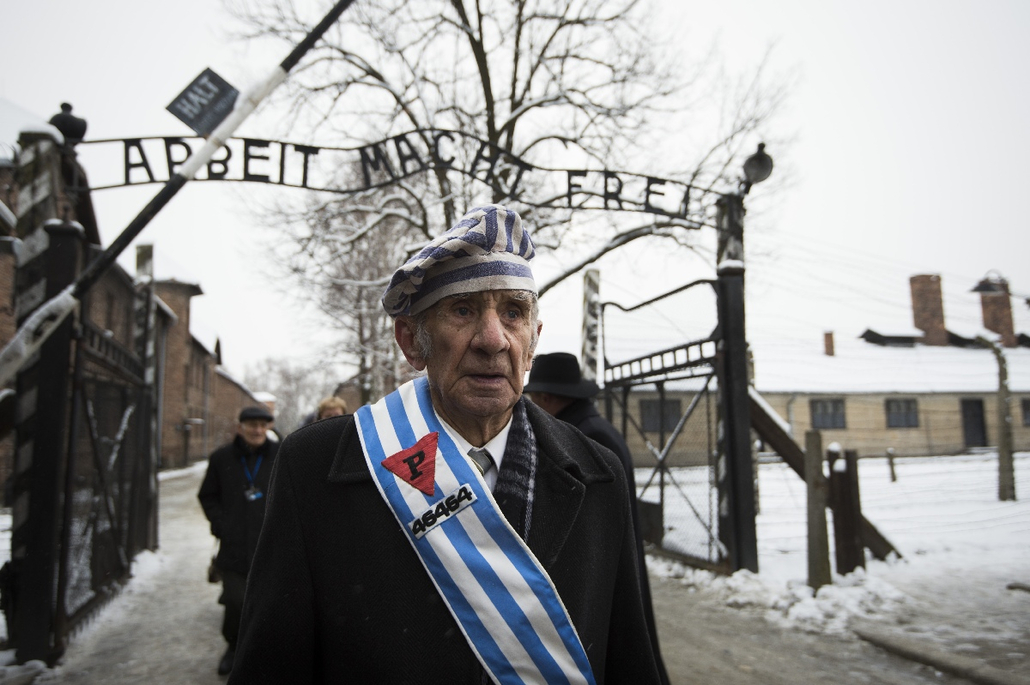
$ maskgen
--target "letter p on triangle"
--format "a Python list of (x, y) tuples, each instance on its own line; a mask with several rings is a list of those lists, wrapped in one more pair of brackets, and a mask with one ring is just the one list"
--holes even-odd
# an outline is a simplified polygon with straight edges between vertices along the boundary
[(399, 478), (428, 495), (433, 496), (435, 489), (435, 466), (437, 453), (438, 437), (438, 432), (430, 432), (412, 446), (388, 457), (380, 464)]

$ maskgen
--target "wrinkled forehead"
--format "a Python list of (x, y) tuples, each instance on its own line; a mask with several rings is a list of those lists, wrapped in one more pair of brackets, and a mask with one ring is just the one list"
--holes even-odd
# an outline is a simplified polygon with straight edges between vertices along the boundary
[(493, 306), (513, 303), (517, 303), (532, 307), (537, 303), (537, 295), (532, 291), (517, 289), (496, 289), (492, 290), (482, 290), (452, 294), (443, 298), (428, 310), (439, 309), (453, 303), (465, 301), (481, 305), (489, 305)]

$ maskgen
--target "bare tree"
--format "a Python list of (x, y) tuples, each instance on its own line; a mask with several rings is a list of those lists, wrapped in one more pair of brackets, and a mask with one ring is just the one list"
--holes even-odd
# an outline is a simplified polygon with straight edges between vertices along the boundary
[(407, 367), (393, 343), (393, 324), (379, 300), (390, 273), (406, 256), (412, 226), (419, 221), (409, 213), (403, 192), (388, 189), (315, 205), (301, 212), (299, 221), (287, 222), (293, 228), (290, 256), (282, 262), (294, 282), (310, 294), (337, 329), (345, 333), (338, 344), (326, 352), (325, 357), (357, 368), (362, 402), (368, 402), (387, 394), (401, 381)]
[(296, 429), (306, 415), (315, 410), (319, 401), (325, 397), (332, 394), (340, 379), (325, 375), (324, 367), (320, 365), (307, 365), (286, 360), (269, 358), (256, 363), (245, 371), (244, 382), (248, 387), (257, 388), (270, 393), (276, 397), (276, 412), (275, 428), (285, 435)]
[[(688, 68), (668, 44), (656, 39), (644, 0), (360, 0), (309, 54), (281, 92), (291, 131), (309, 129), (338, 146), (361, 145), (406, 133), (430, 148), (434, 130), (452, 130), (470, 137), (458, 140), (452, 153), (468, 167), (486, 149), (497, 164), (488, 184), (436, 164), (392, 187), (345, 199), (312, 198), (303, 210), (279, 213), (304, 223), (292, 272), (307, 279), (320, 279), (323, 308), (352, 329), (355, 353), (367, 366), (385, 362), (379, 339), (365, 334), (381, 328), (368, 319), (370, 299), (348, 291), (370, 286), (380, 291), (389, 272), (372, 273), (366, 267), (395, 265), (399, 261), (381, 249), (384, 244), (409, 248), (449, 228), (468, 207), (501, 200), (522, 212), (539, 247), (574, 253), (574, 266), (543, 286), (545, 290), (611, 250), (643, 237), (660, 236), (693, 250), (699, 219), (657, 215), (609, 216), (572, 223), (570, 209), (540, 208), (519, 198), (561, 195), (565, 189), (532, 187), (532, 179), (523, 180), (522, 193), (508, 197), (520, 162), (543, 168), (624, 168), (627, 163), (641, 164), (700, 189), (736, 182), (732, 172), (755, 146), (754, 132), (775, 110), (783, 96), (782, 87), (768, 87), (760, 69), (738, 84), (716, 74), (709, 55)], [(248, 28), (244, 38), (271, 38), (293, 43), (308, 30), (310, 20), (292, 0), (237, 0), (235, 12)], [(695, 139), (708, 139), (678, 164), (665, 148), (655, 155), (668, 131), (693, 127)], [(700, 105), (712, 105), (710, 133), (700, 131)], [(345, 315), (337, 303), (356, 308)], [(338, 259), (336, 266), (315, 260)]]

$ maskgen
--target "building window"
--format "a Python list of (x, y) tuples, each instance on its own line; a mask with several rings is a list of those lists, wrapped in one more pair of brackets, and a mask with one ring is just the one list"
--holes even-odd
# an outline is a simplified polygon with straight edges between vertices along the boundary
[(844, 401), (843, 399), (825, 399), (821, 400), (810, 400), (810, 407), (813, 429), (842, 429), (846, 428)]
[(681, 416), (680, 403), (679, 399), (671, 400), (667, 399), (664, 404), (664, 418), (660, 413), (661, 401), (656, 399), (642, 399), (639, 403), (640, 415), (644, 432), (662, 432), (669, 433), (677, 424)]
[(887, 424), (887, 428), (913, 428), (919, 426), (917, 400), (913, 399), (887, 399), (885, 405)]
[(1022, 399), (1022, 408), (1023, 426), (1030, 426), (1030, 399)]

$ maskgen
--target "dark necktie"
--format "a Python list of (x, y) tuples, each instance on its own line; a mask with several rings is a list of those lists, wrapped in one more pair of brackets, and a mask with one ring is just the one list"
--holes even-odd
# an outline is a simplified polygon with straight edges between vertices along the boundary
[(485, 475), (494, 465), (492, 457), (486, 449), (473, 447), (469, 450), (468, 454), (472, 459), (475, 464), (480, 471), (481, 474)]

